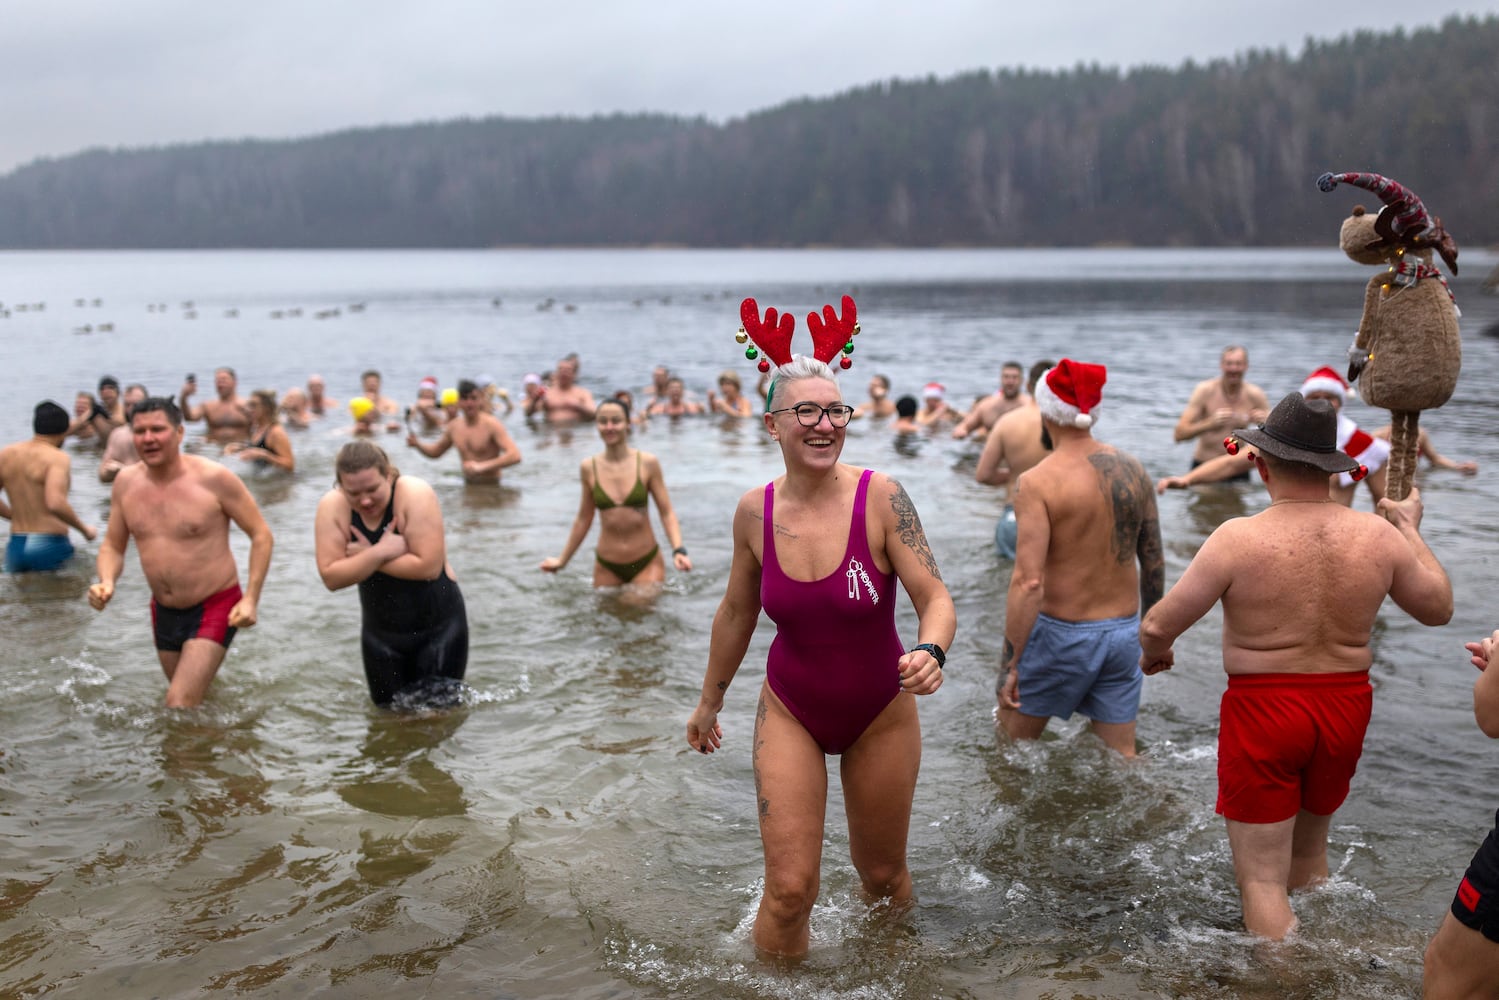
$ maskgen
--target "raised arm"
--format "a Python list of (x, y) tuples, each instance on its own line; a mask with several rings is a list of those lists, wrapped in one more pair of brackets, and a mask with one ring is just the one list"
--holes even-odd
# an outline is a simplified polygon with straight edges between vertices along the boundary
[(415, 434), (408, 432), (406, 440), (407, 445), (416, 449), (429, 458), (439, 458), (452, 447), (453, 443), (450, 431), (445, 427), (438, 439), (430, 443), (421, 441)]
[(1385, 498), (1378, 500), (1378, 509), (1404, 540), (1405, 545), (1393, 544), (1396, 558), (1390, 593), (1396, 604), (1422, 624), (1434, 626), (1446, 624), (1453, 614), (1453, 595), (1449, 578), (1418, 532), (1423, 513), (1419, 490), (1413, 487), (1406, 498), (1398, 502)]
[(699, 701), (686, 726), (686, 739), (690, 746), (704, 754), (714, 752), (721, 744), (723, 733), (717, 719), (729, 687), (741, 664), (758, 621), (760, 610), (761, 561), (754, 553), (751, 542), (754, 534), (763, 528), (762, 492), (753, 490), (741, 497), (733, 520), (733, 554), (725, 594), (715, 614), (711, 628), (708, 661)]
[(1171, 433), (1172, 441), (1190, 441), (1209, 428), (1213, 426), (1213, 415), (1207, 412), (1207, 407), (1204, 402), (1207, 395), (1207, 387), (1200, 385), (1194, 389), (1176, 422), (1176, 426)]

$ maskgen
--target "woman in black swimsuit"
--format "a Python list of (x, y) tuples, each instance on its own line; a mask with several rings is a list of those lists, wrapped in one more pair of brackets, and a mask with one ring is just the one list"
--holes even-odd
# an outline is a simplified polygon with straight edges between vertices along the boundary
[(447, 557), (441, 509), (432, 488), (420, 478), (399, 475), (382, 449), (366, 439), (345, 443), (336, 458), (336, 486), (320, 500), (316, 515), (315, 540), (318, 571), (330, 591), (358, 584), (362, 613), (362, 654), (371, 696), (376, 704), (388, 707), (393, 701), (452, 702), (466, 670), (468, 635), (465, 604)]
[(593, 574), (594, 587), (628, 584), (658, 586), (665, 578), (664, 563), (649, 518), (649, 501), (654, 497), (664, 531), (672, 547), (673, 564), (678, 571), (690, 571), (692, 565), (681, 539), (681, 533), (656, 456), (630, 447), (628, 438), (631, 421), (628, 405), (616, 398), (599, 402), (594, 421), (606, 450), (581, 463), (582, 496), (580, 506), (562, 555), (544, 560), (539, 568), (550, 573), (562, 569), (582, 544), (598, 510), (601, 526)]
[(289, 436), (279, 420), (279, 406), (275, 393), (270, 390), (260, 389), (250, 393), (249, 410), (251, 415), (250, 438), (248, 444), (232, 443), (225, 446), (225, 454), (236, 454), (240, 459), (254, 462), (257, 468), (275, 467), (287, 472), (294, 472), (295, 460)]

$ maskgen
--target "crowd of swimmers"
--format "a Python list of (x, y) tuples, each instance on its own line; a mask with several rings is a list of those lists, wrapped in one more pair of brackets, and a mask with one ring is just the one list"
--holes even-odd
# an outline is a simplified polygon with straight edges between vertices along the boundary
[[(451, 394), (425, 379), (409, 407), (385, 397), (378, 372), (364, 372), (332, 488), (315, 512), (316, 566), (330, 591), (357, 585), (362, 611), (362, 651), (372, 700), (397, 707), (413, 689), (449, 704), (464, 677), (468, 643), (465, 603), (447, 556), (440, 504), (427, 482), (398, 472), (379, 440), (404, 429), (406, 445), (434, 459), (455, 448), (466, 481), (492, 484), (522, 456), (499, 416), (596, 425), (603, 449), (579, 463), (580, 505), (560, 552), (539, 566), (550, 573), (566, 566), (598, 522), (593, 584), (659, 590), (669, 563), (648, 514), (654, 502), (675, 572), (693, 568), (658, 460), (631, 444), (631, 429), (651, 417), (713, 413), (760, 420), (782, 454), (784, 474), (742, 495), (734, 514), (726, 590), (712, 624), (701, 696), (685, 728), (689, 746), (710, 755), (726, 738), (718, 716), (763, 610), (777, 626), (756, 711), (752, 761), (767, 875), (752, 935), (762, 953), (788, 960), (804, 955), (818, 886), (827, 794), (826, 756), (839, 754), (852, 860), (867, 896), (901, 906), (913, 898), (905, 847), (922, 743), (914, 698), (937, 692), (958, 617), (912, 500), (892, 477), (840, 461), (847, 427), (855, 418), (985, 440), (974, 477), (1006, 493), (1001, 546), (1013, 554), (995, 704), (997, 730), (1011, 739), (1037, 739), (1052, 719), (1084, 715), (1100, 741), (1124, 759), (1136, 755), (1136, 717), (1145, 677), (1173, 669), (1175, 639), (1221, 602), (1226, 689), (1220, 713), (1218, 811), (1224, 816), (1248, 931), (1280, 940), (1296, 927), (1289, 893), (1326, 880), (1329, 820), (1347, 796), (1370, 716), (1371, 631), (1386, 596), (1423, 625), (1443, 625), (1452, 615), (1452, 584), (1421, 536), (1422, 497), (1383, 498), (1382, 472), (1389, 445), (1341, 412), (1351, 386), (1332, 368), (1319, 368), (1275, 404), (1247, 379), (1248, 351), (1225, 348), (1218, 375), (1194, 388), (1174, 433), (1195, 446), (1190, 470), (1153, 481), (1133, 455), (1093, 438), (1108, 376), (1103, 366), (1070, 359), (1002, 365), (998, 389), (960, 413), (937, 382), (893, 402), (886, 377), (869, 379), (867, 400), (849, 403), (827, 364), (798, 355), (745, 392), (737, 374), (725, 372), (701, 402), (663, 365), (644, 389), (598, 400), (577, 381), (579, 358), (565, 357), (546, 375), (526, 375), (517, 399), (485, 377), (461, 380)], [(88, 600), (98, 610), (109, 605), (132, 537), (151, 596), (151, 621), (172, 707), (200, 704), (237, 628), (254, 626), (274, 540), (244, 482), (224, 464), (183, 452), (184, 422), (203, 421), (206, 437), (239, 459), (291, 473), (297, 467), (285, 426), (305, 426), (340, 409), (317, 375), (290, 392), (239, 395), (232, 370), (214, 372), (214, 397), (197, 404), (191, 375), (173, 400), (107, 378), (69, 413), (54, 402), (36, 406), (33, 438), (0, 450), (0, 515), (13, 521), (5, 568), (12, 572), (53, 569), (71, 554), (68, 531), (97, 535), (68, 505), (68, 436), (101, 441), (100, 479), (112, 483), (111, 510)], [(1475, 996), (1499, 981), (1499, 816), (1426, 954), (1429, 996)], [(1246, 479), (1256, 474), (1271, 496), (1264, 511), (1219, 525), (1168, 591), (1156, 494), (1167, 489)], [(1483, 731), (1499, 737), (1499, 671), (1484, 671), (1474, 692)], [(904, 640), (894, 622), (897, 582), (916, 607), (917, 634)], [(231, 522), (251, 539), (244, 589), (227, 542)], [(1481, 670), (1499, 647), (1499, 632), (1468, 647)], [(1432, 464), (1471, 474), (1477, 466), (1441, 457), (1424, 437), (1420, 444)], [(1352, 510), (1356, 480), (1369, 483), (1378, 513)]]

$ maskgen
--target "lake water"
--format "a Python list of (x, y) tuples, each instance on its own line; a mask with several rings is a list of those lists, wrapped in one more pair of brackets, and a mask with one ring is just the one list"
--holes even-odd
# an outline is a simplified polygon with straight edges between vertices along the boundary
[[(54, 579), (0, 580), (0, 995), (185, 996), (206, 989), (245, 995), (363, 997), (381, 991), (491, 997), (1408, 997), (1418, 988), (1422, 950), (1493, 815), (1499, 750), (1475, 729), (1464, 643), (1499, 625), (1491, 585), (1499, 532), (1495, 527), (1497, 301), (1477, 288), (1493, 259), (1464, 250), (1464, 372), (1452, 403), (1422, 420), (1443, 453), (1480, 462), (1484, 474), (1423, 473), (1426, 537), (1455, 580), (1457, 613), (1449, 627), (1422, 629), (1390, 606), (1376, 629), (1375, 713), (1352, 794), (1331, 828), (1331, 885), (1297, 900), (1302, 934), (1281, 950), (1257, 948), (1243, 935), (1223, 824), (1214, 814), (1216, 710), (1223, 685), (1216, 611), (1182, 640), (1173, 672), (1148, 680), (1138, 726), (1145, 758), (1129, 767), (1099, 749), (1076, 719), (1033, 746), (999, 746), (991, 729), (1009, 567), (991, 547), (1001, 497), (970, 478), (978, 447), (944, 438), (895, 439), (879, 426), (852, 426), (843, 457), (899, 477), (916, 503), (960, 614), (943, 690), (921, 702), (925, 749), (909, 846), (919, 905), (904, 922), (886, 921), (860, 904), (837, 791), (832, 792), (811, 957), (793, 974), (759, 965), (747, 941), (762, 877), (748, 742), (771, 629), (763, 621), (724, 708), (725, 749), (708, 759), (688, 750), (682, 732), (702, 680), (711, 617), (722, 594), (735, 498), (778, 473), (779, 457), (756, 422), (652, 421), (637, 443), (660, 456), (695, 564), (646, 610), (590, 588), (589, 544), (557, 578), (536, 569), (562, 546), (578, 501), (577, 464), (599, 447), (591, 427), (564, 434), (509, 421), (525, 456), (499, 489), (464, 487), (454, 455), (432, 462), (389, 439), (402, 469), (433, 481), (445, 511), (450, 555), (467, 598), (472, 636), (466, 707), (438, 718), (401, 719), (370, 707), (360, 665), (357, 596), (323, 590), (312, 557), (312, 516), (340, 441), (325, 425), (294, 434), (298, 475), (250, 483), (277, 538), (257, 628), (240, 633), (202, 710), (167, 713), (134, 551), (110, 609), (95, 615), (83, 599), (92, 563)], [(45, 253), (0, 255), (0, 441), (28, 437), (32, 404), (47, 396), (65, 403), (106, 372), (165, 393), (224, 364), (238, 369), (241, 390), (298, 385), (315, 370), (346, 400), (365, 366), (382, 369), (388, 394), (409, 402), (420, 378), (492, 374), (510, 389), (573, 349), (594, 392), (643, 387), (654, 364), (669, 363), (700, 393), (723, 367), (755, 376), (734, 340), (741, 296), (803, 314), (852, 291), (864, 323), (844, 397), (857, 402), (870, 374), (888, 373), (899, 396), (937, 378), (959, 402), (994, 390), (1002, 360), (1068, 356), (1109, 366), (1098, 436), (1137, 454), (1157, 477), (1186, 469), (1190, 452), (1170, 432), (1194, 381), (1213, 375), (1224, 344), (1249, 346), (1252, 378), (1278, 399), (1318, 366), (1342, 361), (1370, 272), (1328, 251), (730, 251)], [(1260, 487), (1165, 495), (1161, 515), (1170, 583), (1221, 519), (1261, 508)], [(87, 521), (103, 522), (108, 506), (92, 451), (74, 450), (73, 503)], [(1356, 402), (1348, 412), (1371, 429), (1385, 417)]]

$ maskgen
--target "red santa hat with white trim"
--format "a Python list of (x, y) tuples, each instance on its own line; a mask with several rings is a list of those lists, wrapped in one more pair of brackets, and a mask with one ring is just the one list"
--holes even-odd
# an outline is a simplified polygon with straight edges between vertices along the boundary
[[(1373, 436), (1357, 427), (1356, 423), (1340, 410), (1338, 415), (1336, 447), (1364, 466), (1368, 473), (1374, 473), (1384, 465), (1390, 454), (1389, 442)], [(1322, 367), (1310, 375), (1299, 390), (1304, 397), (1315, 392), (1329, 393), (1346, 402), (1349, 385), (1331, 367)], [(1349, 472), (1339, 473), (1339, 481), (1344, 487), (1351, 486), (1355, 481)]]
[(1079, 362), (1064, 357), (1056, 366), (1048, 370), (1036, 386), (1035, 399), (1043, 417), (1055, 424), (1088, 430), (1096, 421), (1095, 411), (1101, 400), (1101, 391), (1107, 376), (1105, 366)]

